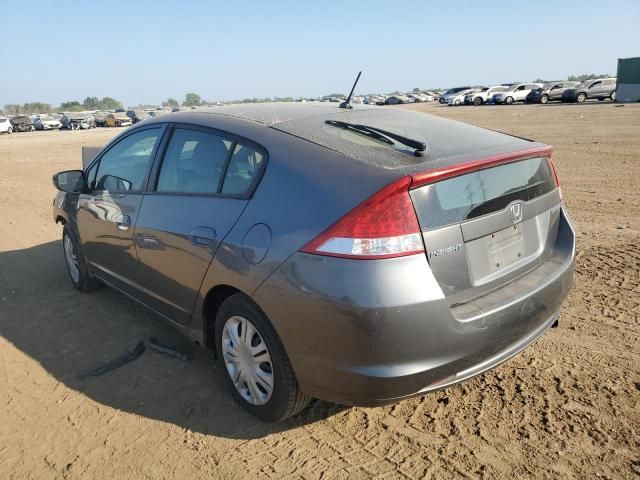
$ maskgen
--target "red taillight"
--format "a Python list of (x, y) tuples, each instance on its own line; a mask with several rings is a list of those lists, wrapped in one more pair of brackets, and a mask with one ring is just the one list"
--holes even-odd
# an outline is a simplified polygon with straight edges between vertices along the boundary
[(346, 215), (302, 248), (301, 251), (307, 253), (357, 259), (379, 259), (410, 255), (424, 252), (420, 228), (408, 191), (411, 184), (411, 177), (403, 177), (379, 191)]

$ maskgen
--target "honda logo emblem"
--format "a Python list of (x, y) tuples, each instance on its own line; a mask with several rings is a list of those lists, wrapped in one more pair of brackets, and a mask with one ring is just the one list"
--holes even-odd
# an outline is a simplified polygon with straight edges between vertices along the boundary
[(512, 205), (511, 205), (510, 209), (511, 217), (513, 223), (517, 223), (521, 221), (522, 219), (522, 203), (516, 203)]

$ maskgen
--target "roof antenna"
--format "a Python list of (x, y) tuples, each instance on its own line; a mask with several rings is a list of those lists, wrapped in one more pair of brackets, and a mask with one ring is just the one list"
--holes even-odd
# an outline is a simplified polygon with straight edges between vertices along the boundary
[(339, 108), (350, 109), (354, 108), (353, 107), (350, 103), (353, 93), (358, 82), (362, 72), (360, 71), (358, 74), (356, 79), (350, 92), (350, 93), (345, 102), (342, 102), (339, 106)]

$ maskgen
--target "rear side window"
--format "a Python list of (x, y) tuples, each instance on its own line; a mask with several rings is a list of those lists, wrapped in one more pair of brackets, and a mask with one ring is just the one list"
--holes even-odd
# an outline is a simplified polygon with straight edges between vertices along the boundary
[(222, 189), (222, 193), (239, 195), (244, 194), (250, 189), (262, 165), (264, 158), (262, 153), (247, 145), (238, 143), (235, 148), (227, 169), (224, 180)]
[(157, 186), (157, 192), (206, 193), (204, 194), (218, 193), (224, 168), (234, 142), (212, 133), (180, 128), (176, 128), (170, 141), (161, 168)]
[(426, 228), (434, 228), (475, 218), (504, 209), (514, 200), (528, 201), (550, 192), (556, 188), (554, 177), (547, 158), (533, 158), (474, 172), (442, 181), (422, 188), (430, 189), (427, 193), (429, 209), (423, 209), (426, 213), (420, 217), (420, 224)]
[(155, 128), (138, 132), (128, 136), (121, 140), (108, 150), (100, 159), (97, 171), (95, 188), (99, 190), (106, 190), (112, 192), (121, 192), (140, 191), (155, 147), (161, 134), (161, 128)]

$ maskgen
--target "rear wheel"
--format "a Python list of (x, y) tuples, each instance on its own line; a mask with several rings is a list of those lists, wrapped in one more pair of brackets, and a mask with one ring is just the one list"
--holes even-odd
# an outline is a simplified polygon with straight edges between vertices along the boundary
[(284, 420), (298, 413), (307, 406), (311, 398), (303, 393), (300, 388), (283, 345), (267, 317), (250, 299), (242, 294), (235, 294), (223, 302), (216, 316), (216, 341), (220, 362), (224, 365), (225, 377), (234, 397), (244, 409), (265, 422), (275, 422)]
[(587, 97), (585, 93), (581, 93), (577, 95), (576, 99), (578, 103), (583, 103), (586, 99)]
[(13, 128), (11, 127), (9, 127), (7, 131), (8, 134), (12, 134), (13, 132)]
[(475, 97), (473, 100), (473, 105), (477, 106), (482, 105), (483, 102), (481, 97)]
[(548, 95), (543, 95), (540, 99), (540, 103), (544, 104), (548, 103), (549, 99)]
[(613, 101), (617, 100), (616, 99), (616, 91), (612, 91), (610, 95), (610, 99)]
[(87, 262), (82, 253), (79, 241), (75, 235), (67, 225), (63, 230), (63, 236), (62, 240), (64, 253), (68, 271), (74, 287), (80, 291), (87, 292), (100, 288), (102, 285), (91, 273)]

